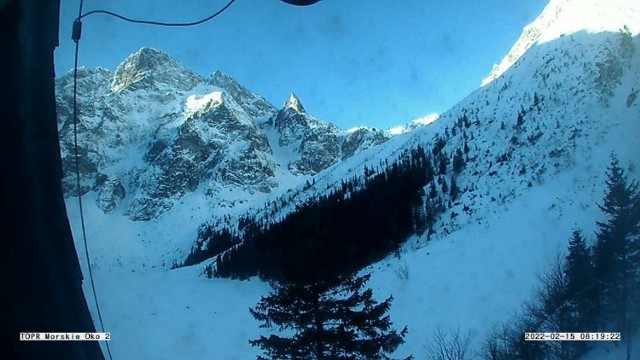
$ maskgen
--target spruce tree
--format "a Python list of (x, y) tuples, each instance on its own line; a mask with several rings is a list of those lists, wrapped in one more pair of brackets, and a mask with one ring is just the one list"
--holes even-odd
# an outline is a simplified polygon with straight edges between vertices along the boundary
[(258, 359), (388, 359), (387, 355), (393, 352), (403, 343), (407, 330), (406, 325), (402, 331), (393, 330), (391, 320), (387, 313), (393, 300), (391, 296), (381, 302), (375, 302), (372, 290), (363, 288), (371, 276), (342, 275), (330, 280), (317, 281), (312, 283), (276, 282), (272, 283), (274, 291), (267, 296), (263, 296), (255, 308), (249, 309), (254, 318), (262, 323), (261, 328), (276, 328), (280, 331), (287, 330), (290, 336), (270, 335), (254, 340), (250, 340), (250, 344), (261, 348), (267, 357), (258, 356)]
[[(563, 331), (570, 332), (592, 332), (596, 330), (597, 306), (596, 306), (594, 273), (591, 255), (588, 247), (580, 229), (574, 229), (569, 244), (568, 253), (565, 259), (564, 266), (564, 271), (567, 281), (565, 292), (566, 299), (569, 316), (569, 320), (567, 326)], [(589, 349), (589, 342), (582, 342), (578, 341), (570, 344), (568, 347), (571, 358), (577, 358)]]
[(438, 156), (438, 175), (442, 175), (446, 174), (447, 170), (448, 161), (447, 154), (443, 152), (441, 152)]
[(455, 177), (452, 176), (451, 179), (450, 184), (451, 182), (450, 188), (450, 192), (449, 194), (452, 200), (456, 200), (460, 191), (456, 182)]
[(427, 231), (427, 238), (434, 233), (433, 226), (435, 223), (436, 216), (437, 214), (433, 204), (432, 200), (428, 199), (425, 203), (424, 209), (425, 223)]
[(459, 147), (455, 152), (452, 161), (452, 169), (455, 174), (459, 174), (465, 166), (465, 162), (463, 152)]
[(516, 123), (515, 128), (521, 128), (524, 122), (524, 116), (526, 113), (522, 107), (521, 106), (521, 110), (518, 113), (517, 119)]
[(438, 195), (437, 188), (436, 190), (435, 184), (435, 180), (433, 181), (431, 181), (429, 189), (429, 195), (428, 193), (429, 199), (435, 199)]
[(567, 331), (578, 332), (585, 332), (594, 331), (596, 325), (593, 321), (595, 315), (594, 280), (594, 273), (591, 256), (585, 240), (580, 229), (575, 229), (572, 234), (569, 244), (569, 250), (564, 263), (564, 269), (567, 279), (566, 297), (572, 312), (573, 322)]
[(419, 235), (423, 235), (426, 230), (427, 223), (426, 222), (426, 217), (424, 211), (424, 207), (418, 205), (412, 209), (412, 219), (415, 233)]
[(637, 182), (627, 182), (625, 175), (615, 156), (612, 156), (611, 164), (608, 168), (606, 182), (607, 188), (603, 202), (599, 207), (607, 216), (607, 221), (598, 223), (597, 241), (594, 247), (595, 270), (597, 277), (597, 289), (603, 316), (602, 324), (613, 326), (610, 329), (622, 332), (628, 347), (628, 357), (631, 349), (631, 341), (633, 333), (637, 330), (637, 325), (640, 320), (639, 306), (640, 302), (640, 201)]

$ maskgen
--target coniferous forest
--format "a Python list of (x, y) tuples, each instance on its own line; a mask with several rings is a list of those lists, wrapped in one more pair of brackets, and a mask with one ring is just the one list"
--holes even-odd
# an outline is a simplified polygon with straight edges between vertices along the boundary
[(213, 275), (223, 277), (245, 278), (257, 275), (264, 279), (275, 279), (306, 282), (332, 278), (336, 275), (354, 271), (381, 259), (392, 251), (397, 250), (402, 242), (419, 228), (425, 228), (424, 216), (416, 216), (423, 211), (423, 188), (434, 176), (432, 164), (422, 148), (418, 147), (387, 167), (385, 171), (365, 177), (363, 184), (359, 180), (343, 181), (341, 188), (312, 202), (297, 206), (296, 210), (276, 223), (263, 225), (245, 217), (240, 223), (244, 235), (241, 243), (218, 255)]
[[(229, 225), (229, 219), (225, 219), (225, 224), (205, 224), (199, 229), (196, 244), (181, 266), (192, 265), (214, 257), (217, 262), (206, 267), (207, 276), (245, 279), (256, 275), (266, 280), (314, 281), (352, 272), (377, 261), (397, 250), (408, 237), (414, 234), (430, 236), (436, 219), (465, 189), (459, 189), (455, 179), (469, 160), (467, 143), (449, 153), (444, 149), (452, 133), (461, 132), (466, 140), (465, 130), (472, 125), (465, 113), (457, 119), (450, 131), (448, 127), (442, 135), (436, 135), (429, 151), (419, 144), (410, 150), (406, 150), (394, 160), (385, 160), (376, 167), (366, 165), (361, 176), (342, 181), (340, 186), (317, 198), (299, 204), (294, 197), (272, 202), (269, 215), (260, 219), (253, 215), (246, 215), (240, 218), (236, 227)], [(295, 203), (295, 209), (282, 217), (277, 213), (291, 203)]]
[[(450, 131), (447, 127), (443, 135), (437, 134), (429, 150), (419, 145), (410, 150), (406, 150), (393, 161), (388, 159), (375, 166), (365, 166), (363, 175), (341, 181), (341, 185), (316, 198), (301, 203), (294, 197), (283, 197), (270, 203), (269, 213), (260, 218), (254, 215), (241, 216), (236, 226), (229, 225), (229, 218), (224, 218), (224, 224), (203, 224), (199, 230), (195, 246), (183, 262), (174, 266), (189, 266), (214, 257), (217, 262), (206, 267), (207, 276), (245, 279), (256, 275), (266, 280), (287, 280), (313, 281), (351, 272), (378, 261), (395, 250), (412, 234), (431, 236), (437, 216), (441, 213), (466, 190), (458, 187), (455, 179), (469, 161), (467, 143), (449, 153), (444, 149), (452, 133), (460, 132), (466, 140), (465, 130), (471, 126), (469, 118), (464, 114), (457, 119)], [(283, 216), (278, 213), (293, 202), (295, 209)], [(306, 190), (313, 184), (307, 182)]]

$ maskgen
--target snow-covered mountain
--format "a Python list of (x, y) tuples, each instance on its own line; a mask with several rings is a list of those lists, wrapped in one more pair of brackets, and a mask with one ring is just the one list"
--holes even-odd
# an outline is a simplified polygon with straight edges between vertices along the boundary
[[(144, 48), (130, 56), (112, 73), (105, 69), (80, 69), (78, 73), (79, 147), (82, 194), (92, 191), (97, 193), (97, 205), (107, 214), (122, 205), (128, 217), (134, 220), (148, 221), (166, 212), (183, 196), (200, 188), (215, 203), (224, 198), (220, 193), (227, 189), (239, 189), (250, 197), (254, 192), (268, 193), (304, 180), (310, 176), (366, 148), (386, 141), (389, 136), (381, 130), (363, 128), (356, 132), (344, 132), (331, 124), (307, 114), (299, 100), (294, 94), (279, 111), (262, 97), (249, 91), (232, 78), (218, 71), (204, 79), (160, 50)], [(72, 106), (73, 74), (69, 73), (57, 81), (57, 96), (62, 152), (65, 169), (64, 187), (67, 195), (75, 195)]]
[[(494, 323), (508, 320), (530, 294), (537, 276), (558, 253), (564, 253), (572, 227), (582, 227), (585, 234), (592, 234), (604, 188), (604, 172), (613, 151), (631, 178), (639, 179), (640, 136), (640, 5), (626, 0), (552, 0), (539, 17), (525, 30), (505, 59), (490, 74), (481, 87), (432, 122), (390, 138), (384, 131), (361, 128), (344, 132), (307, 114), (295, 95), (279, 111), (223, 74), (212, 75), (217, 81), (199, 80), (189, 89), (166, 86), (168, 69), (144, 84), (144, 90), (126, 88), (113, 92), (113, 75), (105, 69), (81, 70), (81, 167), (89, 233), (99, 290), (108, 298), (102, 311), (109, 330), (123, 334), (139, 334), (149, 327), (174, 335), (175, 341), (151, 341), (143, 346), (133, 337), (112, 343), (113, 351), (125, 358), (218, 357), (232, 359), (253, 358), (257, 352), (246, 343), (261, 331), (247, 311), (269, 287), (256, 279), (246, 282), (201, 278), (203, 265), (167, 271), (173, 261), (181, 262), (193, 245), (199, 225), (206, 222), (232, 226), (244, 215), (276, 222), (301, 204), (341, 188), (344, 179), (362, 178), (418, 146), (452, 156), (461, 151), (466, 164), (456, 173), (450, 167), (424, 187), (427, 194), (433, 187), (445, 208), (436, 216), (433, 236), (410, 236), (399, 258), (390, 257), (369, 267), (375, 295), (396, 297), (390, 314), (395, 323), (409, 326), (409, 335), (398, 356), (413, 354), (422, 359), (424, 343), (438, 326), (468, 329), (476, 350)], [(58, 82), (62, 145), (66, 168), (70, 169), (69, 75)], [(79, 214), (71, 196), (67, 203), (74, 231)], [(592, 359), (616, 359), (617, 349), (592, 355)], [(117, 200), (110, 213), (101, 205), (111, 192)], [(454, 179), (461, 192), (453, 199), (445, 188)], [(133, 206), (152, 198), (160, 198), (159, 205)], [(132, 75), (116, 83), (139, 82), (142, 75)], [(72, 173), (67, 174), (66, 191), (73, 195)], [(226, 150), (216, 147), (228, 133), (233, 139), (224, 138)], [(163, 141), (154, 153), (153, 141)], [(181, 69), (188, 85), (189, 74)]]
[(520, 37), (500, 63), (495, 65), (490, 73), (482, 82), (483, 87), (500, 76), (519, 60), (531, 47), (553, 41), (567, 35), (571, 35), (582, 32), (590, 33), (617, 32), (626, 26), (632, 32), (637, 31), (637, 25), (639, 16), (638, 9), (633, 7), (627, 0), (616, 0), (608, 2), (589, 0), (585, 1), (565, 0), (551, 0), (534, 22), (525, 27)]

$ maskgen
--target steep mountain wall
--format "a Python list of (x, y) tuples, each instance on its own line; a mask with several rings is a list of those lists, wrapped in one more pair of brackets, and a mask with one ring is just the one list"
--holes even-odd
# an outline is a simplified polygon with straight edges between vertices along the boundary
[[(251, 92), (229, 76), (217, 71), (205, 79), (196, 74), (165, 53), (155, 49), (144, 48), (130, 56), (113, 72), (100, 68), (79, 70), (79, 149), (82, 186), (81, 195), (91, 191), (98, 194), (97, 205), (106, 213), (111, 213), (121, 206), (129, 218), (138, 221), (149, 221), (167, 212), (183, 196), (200, 188), (215, 203), (225, 198), (220, 193), (233, 188), (245, 193), (247, 198), (257, 192), (267, 194), (289, 186), (291, 181), (298, 182), (364, 149), (386, 141), (390, 136), (380, 130), (363, 128), (357, 132), (343, 132), (333, 125), (307, 114), (299, 99), (293, 95), (280, 111), (261, 96)], [(71, 73), (57, 80), (57, 100), (63, 162), (65, 166), (64, 188), (67, 196), (75, 195), (72, 119), (71, 115), (73, 91)]]

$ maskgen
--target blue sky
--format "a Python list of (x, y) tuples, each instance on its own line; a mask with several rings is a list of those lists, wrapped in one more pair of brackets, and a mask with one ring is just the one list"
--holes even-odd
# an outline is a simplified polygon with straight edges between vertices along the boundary
[[(458, 0), (454, 1), (436, 0), (324, 0), (312, 7), (294, 7), (275, 0), (237, 0), (224, 14), (208, 23), (192, 28), (162, 28), (130, 24), (102, 15), (94, 15), (83, 19), (83, 35), (80, 47), (80, 65), (90, 67), (102, 66), (114, 70), (125, 57), (146, 45), (165, 51), (203, 76), (219, 70), (232, 76), (249, 89), (264, 96), (277, 107), (281, 106), (292, 92), (296, 93), (309, 113), (346, 129), (359, 125), (373, 126), (385, 129), (434, 112), (442, 113), (477, 88), (494, 63), (498, 63), (517, 39), (523, 27), (535, 19), (548, 0)], [(147, 0), (143, 1), (117, 0), (86, 1), (85, 12), (96, 9), (110, 10), (129, 17), (162, 21), (189, 21), (203, 18), (226, 4), (228, 0)], [(60, 44), (55, 56), (57, 74), (62, 75), (73, 67), (73, 43), (70, 37), (70, 28), (78, 10), (79, 0), (62, 0)]]

